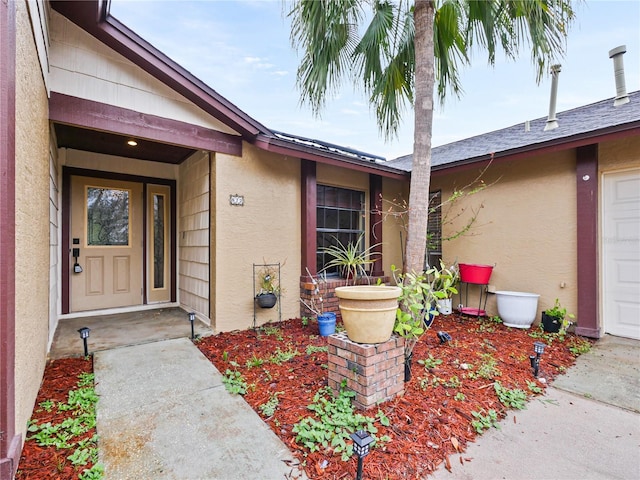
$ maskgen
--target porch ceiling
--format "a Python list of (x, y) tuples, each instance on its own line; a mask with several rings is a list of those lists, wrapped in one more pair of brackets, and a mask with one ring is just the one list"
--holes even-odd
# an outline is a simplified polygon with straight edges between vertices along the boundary
[(57, 123), (53, 123), (56, 135), (58, 148), (67, 148), (123, 157), (174, 164), (180, 164), (197, 150), (138, 138), (134, 138), (138, 145), (133, 147), (126, 144), (132, 137)]

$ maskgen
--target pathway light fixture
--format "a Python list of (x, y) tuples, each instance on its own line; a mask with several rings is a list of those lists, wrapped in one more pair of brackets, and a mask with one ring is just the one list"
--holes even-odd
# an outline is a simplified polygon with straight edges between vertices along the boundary
[(194, 324), (194, 323), (196, 316), (195, 312), (189, 312), (188, 315), (188, 320), (190, 321), (191, 325), (191, 339), (193, 340), (195, 339)]
[(441, 344), (444, 344), (452, 339), (451, 335), (446, 332), (442, 331), (438, 331), (437, 333), (438, 339), (439, 339)]
[(84, 349), (84, 357), (88, 357), (88, 344), (87, 346), (88, 339), (90, 332), (90, 328), (86, 327), (81, 327), (83, 328), (78, 329), (79, 335), (80, 333), (80, 337), (83, 341)]
[(363, 458), (369, 454), (370, 449), (369, 445), (375, 440), (366, 430), (360, 430), (351, 434), (350, 436), (354, 442), (353, 446), (353, 450), (356, 455), (358, 459), (357, 473), (356, 480), (361, 480), (362, 478)]
[(530, 358), (531, 367), (533, 368), (534, 377), (538, 378), (540, 358), (544, 351), (546, 344), (537, 340), (534, 344), (534, 351), (535, 355), (531, 355)]

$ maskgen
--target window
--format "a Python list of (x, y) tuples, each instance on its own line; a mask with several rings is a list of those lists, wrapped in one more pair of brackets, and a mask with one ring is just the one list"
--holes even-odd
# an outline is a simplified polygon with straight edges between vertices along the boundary
[[(359, 237), (364, 234), (365, 216), (365, 199), (364, 192), (322, 185), (317, 185), (317, 241), (316, 246), (317, 270), (321, 271), (331, 259), (330, 255), (323, 254), (322, 249), (337, 244), (337, 238), (344, 246), (351, 242), (356, 243)], [(336, 268), (327, 271), (328, 274), (338, 274)]]
[(442, 203), (440, 191), (430, 193), (429, 210), (427, 233), (427, 261), (429, 266), (439, 266), (439, 262), (442, 257), (442, 214), (441, 209)]
[(92, 246), (129, 246), (129, 190), (97, 187), (87, 187), (87, 245)]
[(153, 288), (164, 288), (165, 260), (165, 195), (155, 194), (153, 196)]

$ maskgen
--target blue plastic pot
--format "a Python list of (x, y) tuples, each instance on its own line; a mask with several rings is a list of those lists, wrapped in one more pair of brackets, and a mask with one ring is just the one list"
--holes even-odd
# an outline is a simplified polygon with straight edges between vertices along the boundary
[(327, 312), (317, 316), (320, 335), (323, 336), (328, 336), (335, 333), (336, 325), (336, 317), (335, 313), (331, 312)]

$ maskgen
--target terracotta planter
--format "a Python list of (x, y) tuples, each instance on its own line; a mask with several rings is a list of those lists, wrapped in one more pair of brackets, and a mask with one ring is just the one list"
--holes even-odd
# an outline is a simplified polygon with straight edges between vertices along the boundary
[(393, 331), (398, 303), (398, 298), (402, 292), (400, 287), (380, 285), (371, 286), (366, 285), (338, 287), (334, 291), (339, 300), (339, 305), (346, 332), (350, 340), (357, 343), (382, 343), (388, 341)]

